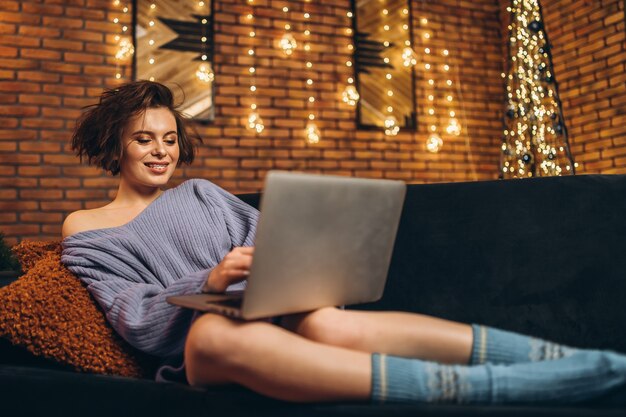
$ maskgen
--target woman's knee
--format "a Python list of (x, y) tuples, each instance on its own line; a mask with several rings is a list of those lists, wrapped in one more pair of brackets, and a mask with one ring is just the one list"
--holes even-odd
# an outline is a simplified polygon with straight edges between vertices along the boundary
[(358, 347), (359, 341), (362, 340), (363, 332), (362, 325), (353, 313), (335, 308), (322, 308), (306, 315), (300, 319), (294, 329), (295, 332), (308, 339), (322, 343), (338, 346), (352, 348)]
[(222, 383), (227, 382), (226, 374), (223, 370), (229, 361), (229, 357), (237, 347), (236, 343), (237, 339), (236, 335), (238, 326), (233, 321), (219, 315), (205, 314), (197, 319), (192, 325), (186, 338), (184, 351), (186, 370), (188, 380), (191, 385), (204, 385), (212, 383)]

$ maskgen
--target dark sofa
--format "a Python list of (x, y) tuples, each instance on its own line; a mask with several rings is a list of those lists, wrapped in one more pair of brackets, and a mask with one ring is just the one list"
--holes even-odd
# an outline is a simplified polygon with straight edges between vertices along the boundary
[[(581, 347), (610, 349), (626, 352), (626, 196), (626, 176), (594, 176), (409, 186), (384, 297), (379, 302), (354, 308), (414, 311), (465, 322), (478, 322), (530, 334)], [(606, 399), (575, 406), (513, 406), (321, 404), (289, 404), (264, 398), (243, 388), (231, 387), (203, 390), (176, 384), (160, 384), (147, 380), (76, 373), (61, 366), (32, 356), (0, 339), (0, 416), (135, 416), (140, 415), (161, 416), (357, 416), (526, 415), (601, 416), (626, 415), (626, 408), (610, 408)], [(257, 206), (259, 195), (243, 195), (243, 199)]]

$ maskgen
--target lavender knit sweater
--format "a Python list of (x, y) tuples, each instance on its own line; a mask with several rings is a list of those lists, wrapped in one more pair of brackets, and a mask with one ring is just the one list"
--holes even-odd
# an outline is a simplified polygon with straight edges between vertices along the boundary
[(125, 225), (76, 233), (63, 240), (62, 262), (87, 285), (89, 291), (103, 309), (109, 322), (118, 333), (133, 346), (147, 353), (161, 357), (181, 357), (185, 340), (194, 313), (168, 304), (164, 299), (171, 295), (199, 293), (209, 273), (234, 246), (252, 246), (259, 212), (207, 180), (188, 180), (175, 188), (166, 191), (136, 217)]

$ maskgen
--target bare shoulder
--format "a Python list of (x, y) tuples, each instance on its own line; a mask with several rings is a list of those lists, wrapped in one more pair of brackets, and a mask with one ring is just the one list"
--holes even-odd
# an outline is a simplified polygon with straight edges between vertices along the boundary
[(65, 219), (62, 228), (62, 238), (81, 232), (97, 228), (98, 227), (97, 216), (93, 213), (99, 209), (93, 209), (89, 210), (80, 210), (70, 213)]

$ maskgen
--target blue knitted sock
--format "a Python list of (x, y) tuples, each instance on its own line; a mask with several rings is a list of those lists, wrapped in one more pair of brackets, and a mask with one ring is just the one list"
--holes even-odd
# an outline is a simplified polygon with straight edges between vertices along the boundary
[(579, 403), (612, 394), (616, 405), (626, 404), (626, 391), (626, 356), (611, 352), (578, 350), (571, 356), (544, 362), (528, 362), (509, 365), (496, 365), (490, 364), (471, 366), (445, 365), (419, 360), (376, 354), (372, 354), (372, 401), (376, 403), (439, 403), (508, 404), (512, 403), (527, 404), (545, 403), (554, 404)]
[[(489, 369), (485, 366), (475, 367), (452, 365), (445, 365), (416, 359), (404, 358), (374, 353), (372, 357), (372, 401), (376, 403), (436, 403), (440, 402), (463, 403), (489, 403), (491, 394)], [(467, 384), (471, 379), (473, 384)]]
[(510, 364), (524, 362), (532, 362), (558, 359), (573, 354), (576, 350), (572, 348), (529, 336), (485, 326), (472, 324), (473, 336), (473, 342), (472, 351), (469, 364), (474, 365), (487, 363), (498, 364)]

